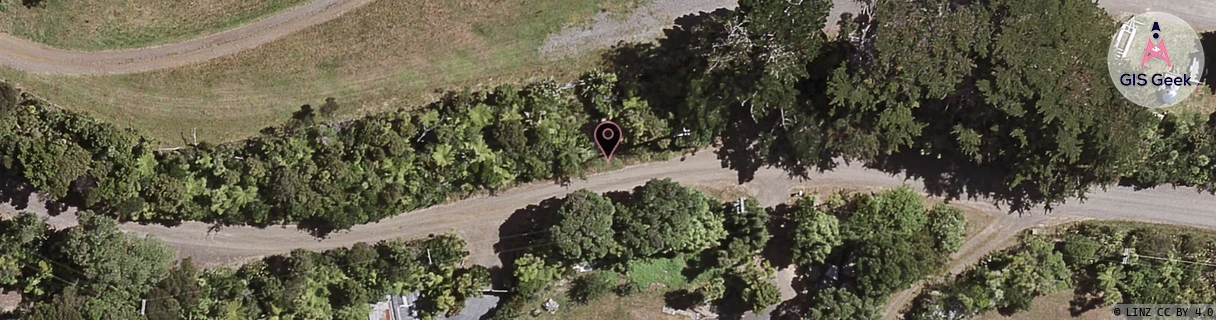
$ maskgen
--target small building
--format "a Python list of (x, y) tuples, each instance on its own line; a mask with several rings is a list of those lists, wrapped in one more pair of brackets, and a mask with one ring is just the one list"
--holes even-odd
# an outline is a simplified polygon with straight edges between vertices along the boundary
[[(371, 304), (372, 310), (369, 314), (369, 320), (419, 320), (420, 316), (416, 303), (420, 296), (419, 290), (406, 295), (386, 295), (383, 301)], [(465, 306), (460, 314), (450, 316), (440, 315), (436, 318), (455, 320), (478, 320), (497, 305), (499, 297), (489, 294), (471, 298), (465, 300)]]
[(392, 318), (391, 308), (389, 305), (388, 298), (386, 301), (382, 301), (375, 303), (371, 304), (371, 310), (368, 317), (368, 320), (391, 320)]
[(416, 320), (420, 318), (415, 304), (419, 296), (419, 291), (414, 291), (407, 295), (386, 295), (385, 300), (372, 304), (372, 310), (369, 314), (369, 320)]

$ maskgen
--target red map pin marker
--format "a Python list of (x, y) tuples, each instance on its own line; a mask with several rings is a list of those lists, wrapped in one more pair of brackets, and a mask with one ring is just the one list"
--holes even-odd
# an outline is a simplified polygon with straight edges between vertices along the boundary
[(612, 156), (615, 150), (618, 146), (621, 140), (622, 133), (620, 127), (616, 124), (610, 121), (605, 121), (597, 125), (593, 133), (593, 137), (596, 143), (606, 158), (606, 162), (610, 162)]

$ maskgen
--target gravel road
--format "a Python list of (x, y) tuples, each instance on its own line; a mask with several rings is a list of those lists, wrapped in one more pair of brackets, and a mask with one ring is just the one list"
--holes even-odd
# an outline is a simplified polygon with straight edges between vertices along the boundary
[[(469, 262), (486, 265), (500, 265), (492, 245), (498, 242), (498, 227), (517, 209), (584, 187), (598, 192), (630, 189), (650, 179), (669, 177), (684, 184), (709, 185), (734, 185), (735, 172), (722, 169), (712, 153), (704, 152), (683, 160), (647, 164), (589, 177), (568, 187), (542, 183), (515, 188), (493, 197), (478, 197), (408, 213), (319, 239), (290, 227), (265, 228), (231, 227), (214, 230), (208, 224), (189, 222), (177, 227), (131, 224), (121, 225), (126, 231), (157, 236), (186, 256), (199, 256), (201, 262), (213, 264), (232, 263), (301, 248), (318, 250), (397, 237), (413, 238), (453, 230), (469, 241), (472, 255)], [(270, 42), (303, 29), (338, 17), (375, 0), (318, 0), (274, 16), (227, 31), (167, 45), (119, 51), (81, 52), (57, 49), (0, 33), (0, 64), (29, 72), (88, 75), (130, 73), (183, 66), (239, 52)], [(1095, 192), (1084, 203), (1074, 200), (1056, 209), (1051, 215), (1005, 215), (1003, 210), (983, 201), (958, 201), (1002, 217), (964, 246), (952, 264), (955, 273), (1003, 244), (1025, 228), (1084, 219), (1117, 219), (1176, 224), (1216, 229), (1216, 197), (1187, 188), (1162, 188), (1138, 191), (1119, 187)], [(547, 57), (555, 58), (610, 46), (620, 41), (645, 41), (658, 37), (674, 18), (692, 13), (736, 6), (733, 0), (656, 0), (624, 17), (600, 14), (589, 25), (569, 27), (549, 37), (539, 50)], [(855, 166), (844, 166), (832, 172), (816, 175), (809, 181), (791, 181), (781, 170), (763, 169), (745, 187), (756, 192), (764, 206), (771, 206), (787, 200), (792, 187), (860, 187), (911, 185), (923, 189), (922, 183)], [(1216, 30), (1216, 0), (1102, 0), (1098, 4), (1116, 15), (1162, 10), (1183, 18), (1198, 30)], [(858, 4), (850, 0), (834, 0), (829, 29), (842, 12), (858, 12)], [(886, 310), (895, 311), (914, 296), (912, 288), (893, 296)], [(50, 223), (61, 226), (74, 225), (74, 217), (68, 214), (50, 218)], [(36, 205), (28, 210), (46, 212)]]
[[(472, 254), (469, 262), (491, 266), (500, 264), (493, 248), (500, 235), (498, 228), (517, 210), (553, 197), (560, 197), (579, 188), (600, 192), (631, 189), (653, 178), (669, 178), (685, 184), (732, 184), (737, 180), (734, 171), (722, 168), (713, 153), (704, 151), (685, 159), (639, 165), (616, 171), (589, 176), (587, 180), (579, 180), (569, 187), (543, 183), (514, 188), (493, 196), (482, 196), (406, 213), (374, 223), (357, 226), (348, 231), (338, 232), (324, 239), (317, 239), (292, 227), (275, 227), (262, 229), (251, 227), (226, 227), (216, 231), (204, 223), (188, 222), (176, 227), (124, 223), (123, 230), (156, 236), (187, 255), (200, 255), (203, 261), (229, 261), (286, 252), (294, 248), (318, 250), (351, 245), (356, 242), (371, 242), (397, 237), (414, 238), (453, 230), (468, 240)], [(1163, 188), (1135, 191), (1129, 188), (1116, 187), (1106, 191), (1094, 191), (1084, 203), (1073, 200), (1046, 216), (1041, 214), (1011, 215), (985, 201), (960, 200), (956, 202), (1005, 217), (996, 221), (999, 226), (1012, 226), (1012, 232), (1045, 222), (1045, 218), (1094, 219), (1118, 219), (1175, 224), (1216, 229), (1216, 196), (1201, 194), (1190, 188)], [(813, 176), (809, 181), (801, 182), (789, 179), (783, 171), (776, 169), (763, 169), (757, 172), (755, 180), (744, 187), (757, 193), (763, 205), (770, 206), (787, 200), (793, 186), (854, 187), (896, 186), (907, 184), (923, 190), (923, 184), (859, 166), (842, 166), (836, 170)]]

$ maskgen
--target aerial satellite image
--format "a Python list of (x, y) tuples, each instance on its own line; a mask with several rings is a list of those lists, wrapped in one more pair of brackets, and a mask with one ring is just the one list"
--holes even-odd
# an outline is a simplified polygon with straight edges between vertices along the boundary
[(1216, 319), (1216, 86), (1209, 71), (1216, 65), (1216, 0), (0, 0), (0, 320), (437, 320), (582, 319), (879, 320)]

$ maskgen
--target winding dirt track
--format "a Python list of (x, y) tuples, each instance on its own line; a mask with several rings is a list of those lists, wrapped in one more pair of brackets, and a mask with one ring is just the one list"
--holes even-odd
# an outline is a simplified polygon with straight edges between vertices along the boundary
[(0, 34), (0, 64), (29, 72), (90, 75), (131, 73), (184, 66), (232, 54), (268, 43), (301, 30), (336, 18), (376, 0), (317, 0), (275, 15), (229, 30), (175, 43), (157, 46), (117, 51), (80, 52), (54, 48), (7, 34)]
[[(0, 64), (27, 72), (84, 75), (122, 74), (185, 66), (228, 55), (259, 46), (304, 29), (336, 18), (376, 0), (317, 0), (240, 27), (171, 44), (118, 51), (81, 52), (54, 48), (0, 32)], [(701, 11), (707, 11), (719, 6), (733, 7), (732, 0), (668, 0), (659, 2), (663, 7), (635, 11), (635, 17), (625, 20), (626, 27), (604, 21), (597, 22), (590, 30), (567, 30), (546, 42), (546, 46), (561, 45), (575, 51), (586, 51), (591, 46), (609, 46), (621, 40), (638, 38), (638, 34), (655, 37), (672, 22), (665, 18)], [(1216, 2), (1187, 0), (1102, 0), (1099, 4), (1114, 14), (1143, 12), (1148, 9), (1173, 13), (1187, 21), (1198, 30), (1216, 30)], [(840, 13), (857, 11), (861, 7), (853, 0), (835, 0), (828, 25), (832, 29)], [(558, 50), (543, 46), (542, 52)]]

